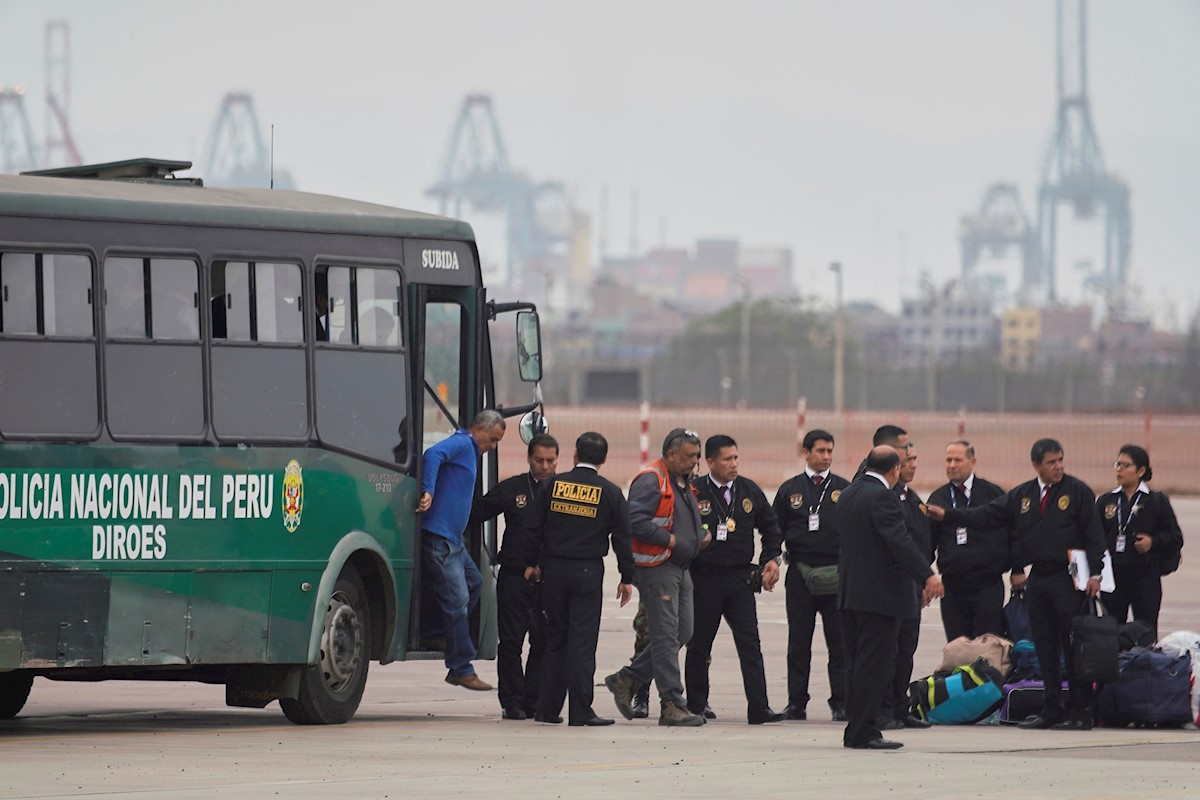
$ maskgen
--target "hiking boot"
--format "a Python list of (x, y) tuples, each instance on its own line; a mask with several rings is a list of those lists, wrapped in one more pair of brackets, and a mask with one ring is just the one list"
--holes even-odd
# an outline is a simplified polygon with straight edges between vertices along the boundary
[(685, 708), (678, 706), (670, 702), (663, 702), (658, 722), (659, 726), (680, 726), (693, 727), (705, 725), (705, 720), (703, 716), (692, 713)]
[(625, 719), (630, 720), (634, 719), (633, 699), (637, 689), (632, 679), (621, 670), (605, 677), (605, 685), (613, 695), (617, 709)]

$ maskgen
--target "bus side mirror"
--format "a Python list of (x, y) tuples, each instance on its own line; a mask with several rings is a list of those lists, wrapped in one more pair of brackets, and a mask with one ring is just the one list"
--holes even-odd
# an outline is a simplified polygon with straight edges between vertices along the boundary
[(519, 423), (519, 429), (520, 437), (524, 443), (528, 445), (533, 439), (537, 435), (548, 433), (549, 427), (545, 415), (535, 410), (527, 413), (523, 415)]
[(539, 317), (536, 311), (522, 311), (517, 314), (516, 323), (516, 335), (519, 373), (522, 380), (526, 382), (539, 382), (542, 376), (540, 329)]

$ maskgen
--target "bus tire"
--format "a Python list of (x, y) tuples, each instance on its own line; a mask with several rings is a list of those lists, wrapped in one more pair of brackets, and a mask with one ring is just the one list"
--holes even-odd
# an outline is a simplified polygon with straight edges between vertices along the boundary
[(367, 678), (370, 652), (370, 613), (363, 584), (355, 568), (347, 566), (339, 576), (327, 607), (318, 664), (303, 668), (297, 698), (280, 698), (280, 704), (286, 717), (295, 724), (339, 724), (350, 720), (359, 706)]
[(33, 674), (22, 672), (0, 673), (0, 719), (10, 719), (16, 716), (23, 708), (29, 696), (33, 680)]

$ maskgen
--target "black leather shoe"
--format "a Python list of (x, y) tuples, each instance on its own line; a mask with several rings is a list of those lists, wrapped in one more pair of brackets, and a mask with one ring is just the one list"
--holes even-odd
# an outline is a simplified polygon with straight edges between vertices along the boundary
[(717, 720), (717, 715), (710, 706), (706, 704), (706, 705), (701, 713), (703, 717), (707, 720)]
[(557, 715), (553, 716), (548, 716), (540, 714), (535, 714), (534, 719), (535, 722), (551, 724), (559, 724), (563, 722), (563, 718)]
[(913, 714), (909, 714), (902, 719), (903, 727), (913, 729), (927, 729), (932, 727), (931, 723)]
[(803, 721), (807, 719), (806, 709), (798, 707), (792, 704), (785, 707), (782, 713), (786, 720)]
[(509, 706), (504, 709), (502, 716), (504, 720), (524, 720), (528, 719), (528, 716), (523, 709), (518, 706)]
[(1093, 726), (1090, 722), (1075, 718), (1077, 719), (1070, 719), (1059, 722), (1050, 726), (1054, 730), (1091, 730)]
[(1060, 720), (1046, 717), (1040, 714), (1036, 714), (1028, 717), (1022, 722), (1017, 724), (1019, 729), (1047, 729), (1059, 724)]
[(905, 727), (903, 722), (893, 717), (882, 717), (876, 720), (876, 726), (881, 731), (901, 730)]
[(878, 738), (867, 742), (863, 744), (853, 745), (844, 745), (853, 749), (884, 750), (893, 750), (903, 747), (903, 743), (882, 738)]
[(614, 720), (610, 718), (603, 718), (596, 716), (580, 721), (570, 721), (569, 726), (573, 727), (580, 726), (597, 727), (610, 725), (614, 724)]
[(847, 713), (844, 707), (831, 707), (831, 717), (833, 722), (844, 722), (848, 720)]
[(632, 705), (632, 719), (643, 719), (648, 718), (649, 712), (648, 703), (635, 700), (635, 701)]
[(775, 712), (768, 707), (765, 711), (748, 715), (748, 724), (755, 725), (779, 722), (787, 718), (785, 714)]

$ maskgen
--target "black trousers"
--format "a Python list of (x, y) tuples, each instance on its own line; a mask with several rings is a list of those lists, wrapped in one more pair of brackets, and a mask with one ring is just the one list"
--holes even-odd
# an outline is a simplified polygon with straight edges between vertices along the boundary
[(881, 704), (881, 715), (884, 719), (893, 718), (902, 720), (909, 714), (908, 687), (911, 682), (915, 655), (919, 643), (920, 625), (920, 616), (900, 620), (897, 636), (897, 650), (892, 680), (888, 691)]
[(844, 707), (846, 700), (846, 666), (841, 617), (836, 606), (836, 595), (811, 595), (797, 566), (789, 565), (785, 579), (786, 608), (788, 620), (788, 704), (798, 709), (805, 709), (810, 698), (809, 689), (812, 655), (812, 640), (815, 630), (816, 615), (820, 612), (828, 653), (828, 673), (830, 688), (829, 705), (834, 708)]
[(1104, 593), (1102, 599), (1105, 609), (1120, 622), (1125, 622), (1132, 606), (1133, 619), (1143, 622), (1152, 629), (1157, 640), (1158, 619), (1162, 601), (1162, 589), (1161, 572), (1157, 564), (1119, 564), (1114, 567), (1115, 589), (1112, 593)]
[(844, 733), (844, 746), (855, 747), (883, 737), (877, 723), (883, 698), (891, 686), (901, 619), (864, 611), (844, 610), (841, 612), (847, 668), (846, 702), (847, 724)]
[(1003, 575), (999, 574), (984, 582), (972, 581), (966, 583), (956, 580), (953, 575), (942, 575), (946, 592), (940, 602), (941, 614), (947, 642), (963, 636), (974, 638), (986, 633), (1002, 635), (1007, 631), (1003, 608), (1004, 594)]
[[(544, 647), (544, 623), (540, 601), (541, 587), (525, 580), (523, 568), (516, 566), (502, 566), (497, 581), (497, 618), (499, 639), (497, 653), (498, 697), (501, 708), (518, 707), (530, 715), (535, 710), (541, 683), (541, 676)], [(529, 640), (529, 654), (523, 665), (522, 657), (526, 635)]]
[(602, 607), (604, 566), (602, 559), (573, 560), (565, 559), (546, 559), (542, 567), (542, 601), (546, 616), (546, 647), (543, 659), (542, 686), (536, 711), (541, 716), (550, 717), (559, 715), (569, 694), (569, 720), (581, 722), (596, 716), (593, 709), (595, 662)]
[[(1076, 589), (1064, 566), (1053, 570), (1040, 570), (1036, 565), (1031, 572), (1026, 587), (1026, 601), (1029, 607), (1033, 639), (1041, 670), (1045, 688), (1042, 715), (1053, 720), (1064, 719), (1069, 715), (1080, 719), (1091, 713), (1092, 689), (1090, 684), (1069, 678), (1072, 668), (1069, 641), (1071, 619), (1080, 614), (1085, 594)], [(1063, 701), (1061, 683), (1065, 677), (1069, 683), (1067, 703)], [(1060, 657), (1064, 657), (1067, 671), (1066, 677), (1060, 673)]]
[(722, 617), (726, 620), (733, 637), (740, 664), (748, 716), (763, 715), (768, 707), (765, 672), (759, 634), (755, 594), (744, 578), (751, 567), (747, 566), (737, 571), (707, 575), (692, 573), (693, 587), (694, 628), (685, 659), (685, 688), (688, 709), (695, 713), (702, 713), (709, 700), (709, 664), (712, 648)]

